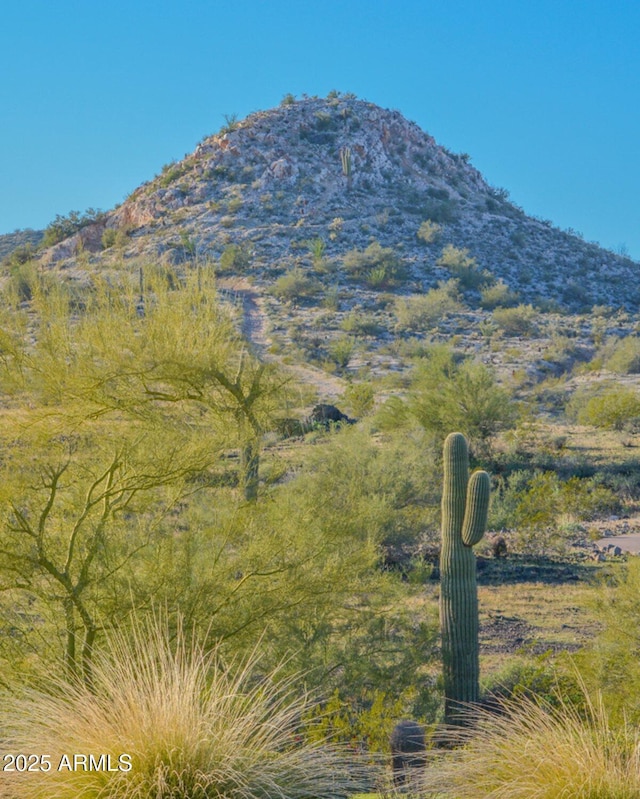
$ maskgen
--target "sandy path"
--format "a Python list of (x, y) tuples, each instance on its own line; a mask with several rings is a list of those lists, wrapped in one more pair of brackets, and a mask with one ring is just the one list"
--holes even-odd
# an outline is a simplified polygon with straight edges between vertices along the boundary
[[(244, 278), (228, 278), (217, 281), (223, 296), (241, 304), (242, 314), (241, 332), (250, 344), (255, 354), (264, 361), (280, 361), (277, 357), (268, 351), (272, 342), (268, 335), (269, 319), (264, 307), (264, 301), (260, 293)], [(318, 400), (334, 402), (343, 394), (347, 385), (346, 381), (311, 365), (291, 364), (281, 364), (282, 368), (292, 374), (299, 382), (312, 386), (317, 390)]]
[(595, 542), (597, 546), (601, 548), (610, 544), (620, 547), (624, 551), (633, 554), (640, 554), (640, 533), (631, 533), (606, 537), (600, 539)]

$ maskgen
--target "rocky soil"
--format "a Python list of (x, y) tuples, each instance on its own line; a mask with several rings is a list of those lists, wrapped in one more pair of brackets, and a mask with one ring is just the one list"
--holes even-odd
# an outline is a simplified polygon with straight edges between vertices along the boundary
[[(345, 283), (339, 260), (349, 249), (365, 247), (374, 240), (402, 255), (411, 275), (400, 292), (422, 291), (451, 275), (436, 263), (445, 245), (467, 248), (479, 267), (506, 282), (525, 302), (536, 301), (580, 311), (597, 304), (635, 308), (639, 297), (635, 279), (637, 264), (554, 227), (550, 222), (530, 217), (509, 201), (507, 191), (492, 187), (470, 163), (467, 154), (453, 154), (401, 114), (346, 95), (320, 99), (305, 99), (252, 115), (207, 138), (183, 160), (164, 167), (162, 173), (136, 190), (121, 206), (45, 253), (44, 263), (68, 268), (76, 264), (81, 250), (86, 264), (96, 267), (138, 256), (175, 263), (199, 258), (217, 260), (233, 244), (247, 256), (241, 269), (262, 286), (291, 266), (309, 267), (306, 242), (320, 238), (325, 248), (324, 257), (337, 266), (329, 282)], [(440, 225), (440, 233), (432, 243), (421, 242), (415, 234), (426, 219)], [(122, 234), (103, 251), (103, 235), (105, 228)]]

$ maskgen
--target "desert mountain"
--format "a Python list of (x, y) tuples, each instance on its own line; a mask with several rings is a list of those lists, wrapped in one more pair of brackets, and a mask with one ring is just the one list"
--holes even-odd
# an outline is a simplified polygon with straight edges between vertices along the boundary
[[(439, 262), (446, 245), (468, 250), (468, 257), (476, 260), (473, 270), (503, 282), (524, 301), (585, 311), (593, 305), (634, 308), (640, 299), (635, 279), (638, 264), (526, 214), (509, 200), (506, 191), (492, 187), (464, 155), (453, 154), (401, 114), (349, 96), (334, 94), (326, 99), (285, 100), (278, 108), (252, 114), (241, 122), (231, 119), (218, 134), (205, 138), (185, 160), (165, 166), (160, 175), (136, 189), (122, 205), (45, 252), (43, 264), (70, 267), (82, 256), (83, 265), (104, 265), (138, 256), (175, 264), (193, 258), (223, 260), (226, 270), (251, 275), (258, 285), (268, 283), (295, 266), (305, 267), (304, 254), (315, 248), (336, 269), (329, 282), (341, 285), (355, 276), (344, 272), (342, 259), (347, 252), (378, 244), (401, 257), (404, 273), (392, 288), (402, 293), (423, 291), (452, 276), (451, 269)], [(430, 219), (432, 234), (418, 238), (419, 227)]]

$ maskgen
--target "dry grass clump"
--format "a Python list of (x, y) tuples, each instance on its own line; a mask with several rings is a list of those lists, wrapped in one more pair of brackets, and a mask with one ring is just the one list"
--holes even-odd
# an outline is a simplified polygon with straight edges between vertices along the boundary
[[(172, 646), (166, 629), (157, 624), (149, 628), (137, 629), (132, 639), (115, 636), (109, 656), (97, 659), (92, 692), (80, 684), (58, 683), (54, 692), (27, 691), (5, 704), (0, 722), (0, 749), (4, 752), (48, 754), (52, 767), (47, 771), (3, 773), (0, 795), (4, 799), (184, 799), (250, 799), (268, 797), (295, 799), (343, 797), (362, 787), (363, 769), (326, 745), (303, 743), (296, 732), (307, 703), (295, 693), (293, 681), (277, 682), (274, 675), (257, 675), (255, 657), (235, 668), (226, 669), (217, 653), (207, 654), (199, 647), (187, 644), (182, 634)], [(94, 755), (94, 764), (101, 755), (110, 755), (113, 771), (59, 768), (65, 754), (70, 759), (75, 754)], [(116, 770), (123, 754), (130, 755), (131, 768), (127, 771)]]
[(482, 713), (474, 729), (464, 733), (465, 745), (428, 771), (425, 789), (425, 795), (461, 799), (636, 799), (640, 796), (640, 732), (627, 725), (611, 727), (601, 701), (588, 702), (583, 714), (565, 703), (557, 708), (527, 699), (506, 706), (504, 715)]

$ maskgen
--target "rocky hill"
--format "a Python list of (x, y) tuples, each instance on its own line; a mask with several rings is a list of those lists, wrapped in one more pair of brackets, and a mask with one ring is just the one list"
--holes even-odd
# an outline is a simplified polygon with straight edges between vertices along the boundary
[[(254, 113), (239, 123), (232, 118), (218, 134), (205, 138), (190, 156), (164, 167), (160, 175), (139, 187), (123, 204), (44, 253), (43, 265), (62, 267), (100, 267), (138, 257), (176, 264), (192, 259), (220, 261), (223, 271), (251, 276), (256, 284), (265, 286), (291, 268), (307, 269), (314, 257), (333, 267), (325, 282), (339, 286), (361, 282), (365, 289), (386, 288), (402, 293), (419, 293), (459, 273), (441, 258), (446, 245), (468, 250), (466, 266), (471, 294), (483, 281), (501, 280), (525, 302), (577, 311), (600, 305), (636, 309), (640, 296), (635, 278), (638, 264), (554, 227), (550, 222), (530, 217), (508, 199), (507, 192), (490, 186), (466, 155), (453, 154), (397, 111), (390, 111), (348, 95), (333, 95), (326, 99), (290, 99), (274, 110)], [(372, 244), (393, 250), (403, 268), (392, 281), (378, 275), (378, 287), (343, 257), (351, 251), (363, 250)]]
[(21, 248), (33, 248), (34, 250), (40, 245), (45, 231), (29, 229), (22, 229), (6, 234), (0, 235), (0, 261), (13, 252)]

